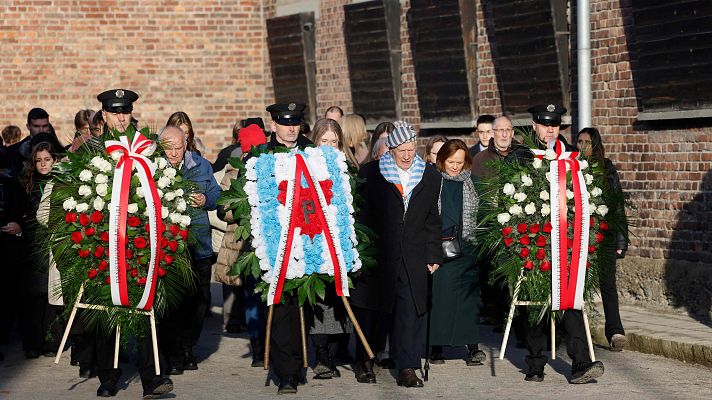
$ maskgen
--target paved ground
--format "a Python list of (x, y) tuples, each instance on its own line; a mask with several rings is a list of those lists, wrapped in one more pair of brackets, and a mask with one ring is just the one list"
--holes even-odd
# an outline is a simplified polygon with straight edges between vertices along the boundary
[[(349, 365), (340, 366), (343, 378), (326, 381), (311, 380), (312, 371), (307, 372), (308, 384), (299, 387), (299, 393), (291, 398), (346, 399), (438, 399), (550, 398), (564, 396), (578, 399), (710, 399), (712, 395), (712, 369), (652, 355), (629, 351), (614, 354), (601, 347), (596, 348), (596, 357), (604, 362), (607, 373), (596, 383), (585, 385), (571, 385), (566, 381), (571, 369), (563, 346), (559, 346), (557, 355), (564, 357), (551, 362), (547, 367), (544, 383), (524, 382), (522, 373), (524, 351), (516, 348), (511, 340), (504, 362), (496, 359), (502, 334), (493, 334), (490, 327), (484, 326), (482, 332), (484, 349), (488, 356), (487, 364), (477, 367), (466, 367), (462, 359), (465, 350), (453, 350), (446, 354), (449, 358), (445, 365), (433, 366), (430, 374), (431, 378), (423, 389), (407, 389), (398, 387), (391, 371), (377, 370), (378, 385), (356, 384)], [(276, 389), (273, 383), (266, 387), (267, 373), (260, 368), (250, 368), (248, 353), (248, 341), (245, 336), (233, 338), (221, 336), (218, 316), (207, 320), (201, 343), (195, 352), (201, 360), (198, 371), (189, 371), (180, 376), (174, 376), (175, 391), (166, 398), (201, 399), (266, 399), (275, 397)], [(69, 352), (65, 353), (59, 365), (53, 364), (53, 359), (43, 357), (26, 361), (16, 340), (14, 345), (6, 350), (6, 360), (0, 363), (0, 399), (90, 399), (95, 397), (98, 379), (78, 379), (78, 368), (69, 366)], [(142, 389), (135, 368), (130, 364), (123, 364), (124, 376), (117, 398), (140, 398)], [(670, 326), (683, 323), (672, 318)]]

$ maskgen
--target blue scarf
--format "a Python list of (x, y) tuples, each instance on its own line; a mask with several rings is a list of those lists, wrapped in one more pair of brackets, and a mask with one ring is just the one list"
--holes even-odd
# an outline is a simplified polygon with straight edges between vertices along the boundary
[(407, 211), (410, 198), (413, 190), (421, 180), (425, 169), (426, 163), (419, 155), (415, 155), (411, 169), (411, 173), (410, 180), (404, 188), (401, 182), (397, 164), (389, 151), (380, 158), (379, 163), (380, 172), (386, 180), (396, 186), (401, 194), (405, 210)]

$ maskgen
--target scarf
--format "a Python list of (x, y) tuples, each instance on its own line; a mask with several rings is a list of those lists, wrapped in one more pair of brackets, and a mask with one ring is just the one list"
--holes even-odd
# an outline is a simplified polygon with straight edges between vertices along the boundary
[[(463, 170), (458, 176), (451, 176), (446, 173), (441, 171), (441, 174), (444, 179), (463, 183), (462, 220), (462, 238), (466, 240), (473, 234), (477, 223), (477, 217), (476, 215), (478, 210), (479, 198), (471, 178), (471, 171), (467, 170)], [(441, 187), (441, 195), (438, 199), (438, 208), (440, 212), (442, 208), (441, 204), (442, 188), (442, 184)]]
[(400, 180), (400, 176), (397, 169), (398, 167), (390, 152), (386, 152), (379, 160), (379, 164), (380, 172), (386, 180), (396, 186), (401, 194), (405, 211), (407, 210), (412, 191), (417, 185), (421, 181), (426, 165), (423, 159), (417, 154), (414, 157), (413, 163), (411, 166), (411, 176), (409, 181), (404, 188)]

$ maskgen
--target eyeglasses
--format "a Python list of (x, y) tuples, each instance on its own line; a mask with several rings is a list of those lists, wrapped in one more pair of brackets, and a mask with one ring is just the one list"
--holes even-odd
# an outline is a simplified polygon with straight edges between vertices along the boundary
[(509, 133), (513, 132), (513, 129), (511, 128), (505, 128), (503, 129), (494, 129), (494, 132), (498, 134), (503, 133)]

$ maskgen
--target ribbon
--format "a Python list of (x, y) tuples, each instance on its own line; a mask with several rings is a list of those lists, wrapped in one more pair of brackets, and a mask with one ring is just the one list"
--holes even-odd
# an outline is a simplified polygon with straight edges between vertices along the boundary
[[(590, 213), (589, 196), (584, 177), (577, 158), (579, 152), (566, 152), (564, 144), (559, 140), (547, 143), (548, 150), (553, 151), (555, 156), (550, 162), (549, 166), (550, 182), (550, 198), (551, 206), (550, 221), (552, 225), (551, 253), (552, 257), (551, 281), (552, 287), (552, 310), (582, 309), (584, 305), (583, 294), (585, 284), (589, 237), (590, 221)], [(568, 230), (569, 224), (567, 220), (568, 211), (567, 202), (567, 167), (571, 171), (574, 203), (573, 238), (571, 247), (568, 242)], [(547, 152), (543, 150), (531, 149), (537, 158), (543, 159)], [(571, 258), (570, 263), (567, 255), (571, 249)]]
[(154, 302), (158, 268), (160, 260), (158, 256), (159, 241), (158, 240), (159, 224), (162, 224), (162, 206), (153, 176), (157, 167), (143, 153), (152, 154), (155, 144), (137, 131), (130, 145), (128, 136), (121, 136), (118, 141), (114, 140), (107, 140), (105, 144), (107, 155), (116, 152), (121, 153), (117, 161), (112, 182), (112, 197), (109, 207), (109, 252), (110, 286), (113, 305), (126, 307), (130, 306), (128, 295), (126, 247), (128, 239), (127, 235), (128, 203), (130, 192), (130, 184), (134, 167), (141, 184), (141, 188), (147, 205), (149, 229), (149, 242), (151, 254), (144, 290), (136, 309), (150, 310)]
[(288, 180), (285, 204), (289, 217), (289, 224), (282, 231), (273, 273), (268, 293), (267, 304), (271, 305), (280, 302), (288, 269), (295, 235), (300, 235), (301, 231), (296, 225), (297, 213), (301, 212), (301, 207), (295, 207), (294, 200), (300, 198), (302, 177), (306, 178), (307, 188), (312, 195), (312, 200), (315, 207), (315, 216), (319, 219), (324, 231), (324, 237), (327, 244), (330, 256), (334, 269), (334, 277), (337, 296), (348, 296), (348, 280), (344, 278), (347, 274), (339, 241), (331, 227), (335, 226), (325, 212), (327, 204), (322, 188), (310, 173), (308, 167), (301, 154), (296, 153), (294, 158), (295, 162), (294, 166), (295, 170), (294, 179)]

